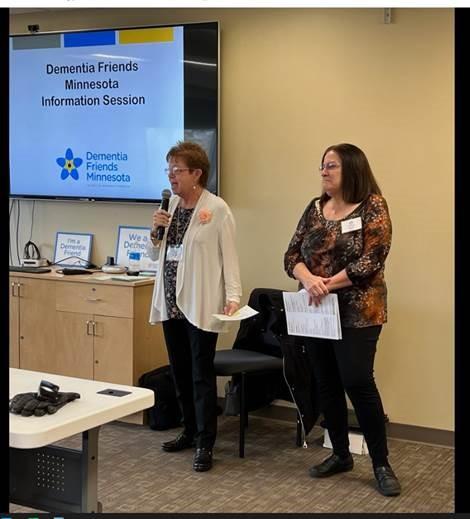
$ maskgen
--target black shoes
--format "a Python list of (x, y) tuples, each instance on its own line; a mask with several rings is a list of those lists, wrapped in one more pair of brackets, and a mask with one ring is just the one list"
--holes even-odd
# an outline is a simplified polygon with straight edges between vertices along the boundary
[[(352, 456), (350, 455), (346, 458), (341, 458), (334, 453), (320, 464), (313, 467), (309, 471), (311, 477), (317, 478), (328, 477), (337, 473), (349, 471), (353, 469), (354, 463)], [(374, 468), (374, 472), (378, 487), (378, 491), (385, 496), (398, 496), (401, 492), (401, 486), (396, 476), (390, 466), (379, 466)]]
[(163, 451), (170, 452), (177, 452), (186, 449), (191, 448), (195, 446), (195, 442), (193, 438), (188, 436), (183, 432), (173, 440), (167, 441), (168, 442), (163, 442), (161, 446)]
[[(185, 449), (194, 448), (196, 444), (194, 438), (190, 437), (184, 432), (183, 432), (173, 440), (163, 442), (161, 446), (163, 451), (170, 452), (177, 452)], [(197, 448), (193, 460), (193, 470), (200, 472), (207, 471), (212, 468), (212, 450), (208, 448)]]
[(378, 485), (378, 490), (382, 495), (387, 496), (398, 496), (401, 492), (401, 487), (399, 482), (396, 476), (390, 466), (379, 466), (374, 468), (374, 472)]
[(193, 469), (196, 471), (201, 472), (210, 470), (212, 467), (212, 450), (208, 448), (197, 448), (194, 456), (193, 463)]
[(341, 458), (333, 453), (332, 455), (325, 460), (320, 464), (312, 467), (309, 471), (310, 476), (316, 478), (328, 477), (333, 475), (337, 473), (349, 471), (353, 469), (354, 463), (352, 456), (350, 455), (346, 458)]

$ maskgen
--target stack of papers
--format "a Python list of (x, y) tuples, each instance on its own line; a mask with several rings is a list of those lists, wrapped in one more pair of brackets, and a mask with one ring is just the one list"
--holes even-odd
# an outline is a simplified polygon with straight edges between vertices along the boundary
[(283, 296), (286, 316), (288, 334), (293, 335), (311, 337), (340, 340), (342, 338), (341, 327), (337, 294), (329, 294), (323, 297), (319, 306), (309, 305), (309, 294), (304, 288), (298, 292), (283, 292)]
[(93, 276), (93, 280), (110, 280), (130, 282), (138, 282), (147, 281), (152, 278), (150, 278), (147, 276), (128, 276), (127, 274), (119, 275), (113, 274), (115, 275), (109, 274), (111, 275), (97, 275)]
[(138, 282), (147, 281), (150, 279), (147, 277), (133, 276), (129, 276), (125, 274), (123, 275), (115, 275), (111, 276), (111, 279), (117, 281), (134, 282)]

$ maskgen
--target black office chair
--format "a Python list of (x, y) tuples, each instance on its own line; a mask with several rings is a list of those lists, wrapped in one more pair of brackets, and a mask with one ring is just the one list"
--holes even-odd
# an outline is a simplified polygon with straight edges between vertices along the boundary
[[(245, 429), (248, 423), (248, 411), (268, 405), (276, 398), (285, 398), (292, 401), (288, 396), (288, 389), (283, 374), (283, 365), (281, 345), (285, 329), (285, 318), (282, 300), (282, 292), (278, 290), (257, 288), (251, 292), (248, 304), (260, 313), (250, 318), (242, 321), (232, 349), (216, 351), (214, 363), (216, 376), (232, 376), (232, 382), (239, 382), (239, 408), (240, 422), (239, 445), (239, 457), (244, 458), (245, 434)], [(301, 446), (301, 423), (298, 415), (297, 420), (297, 428), (296, 445)]]

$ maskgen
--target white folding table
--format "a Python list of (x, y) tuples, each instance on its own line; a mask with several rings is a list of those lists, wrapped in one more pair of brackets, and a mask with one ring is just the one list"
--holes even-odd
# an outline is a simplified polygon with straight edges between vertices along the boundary
[[(154, 391), (142, 388), (26, 370), (10, 368), (10, 398), (19, 393), (37, 392), (42, 379), (58, 385), (60, 392), (78, 392), (81, 398), (68, 403), (52, 415), (24, 417), (10, 413), (10, 502), (50, 512), (101, 512), (97, 494), (98, 438), (99, 426), (150, 407), (154, 404)], [(51, 445), (53, 443), (79, 433), (82, 433), (82, 449), (78, 450)], [(97, 393), (105, 390), (105, 394)]]

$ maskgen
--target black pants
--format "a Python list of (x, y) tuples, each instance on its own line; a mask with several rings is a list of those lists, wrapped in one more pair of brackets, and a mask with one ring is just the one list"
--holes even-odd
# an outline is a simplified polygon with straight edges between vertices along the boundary
[(217, 394), (216, 377), (214, 369), (214, 358), (218, 334), (201, 330), (185, 319), (170, 319), (162, 323), (172, 373), (176, 388), (176, 393), (182, 414), (185, 433), (196, 440), (197, 447), (212, 448), (215, 442), (217, 427)]
[(348, 420), (345, 390), (354, 407), (358, 421), (365, 438), (374, 466), (387, 464), (388, 453), (383, 408), (380, 396), (374, 380), (373, 368), (377, 342), (381, 331), (381, 325), (362, 328), (342, 328), (343, 340), (308, 339), (319, 395), (320, 407), (326, 422), (334, 453), (342, 457), (349, 455)]

